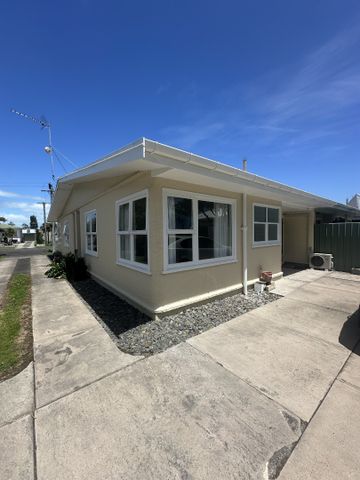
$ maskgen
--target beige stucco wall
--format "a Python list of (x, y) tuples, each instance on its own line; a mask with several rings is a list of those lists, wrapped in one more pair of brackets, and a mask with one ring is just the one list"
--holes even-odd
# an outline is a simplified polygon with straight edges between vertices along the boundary
[(297, 213), (289, 214), (289, 213), (283, 216), (284, 242), (283, 250), (284, 252), (284, 262), (290, 262), (306, 264), (308, 263), (309, 247), (309, 214), (305, 213)]
[[(65, 211), (69, 213), (60, 219), (62, 225), (65, 220), (69, 220), (71, 248), (74, 248), (74, 211), (79, 207), (81, 251), (94, 278), (107, 283), (112, 288), (146, 310), (152, 311), (175, 307), (177, 302), (185, 301), (190, 299), (194, 301), (210, 295), (215, 292), (219, 293), (241, 288), (242, 284), (242, 194), (233, 193), (206, 187), (153, 177), (148, 174), (143, 174), (119, 186), (114, 187), (122, 178), (112, 179), (111, 183), (83, 184), (77, 193), (78, 186), (74, 188), (72, 195), (67, 203)], [(226, 264), (209, 266), (164, 274), (163, 255), (163, 188), (167, 188), (227, 198), (236, 200), (236, 261)], [(115, 205), (117, 200), (148, 188), (149, 196), (149, 251), (150, 275), (116, 264), (116, 249), (115, 232), (116, 228)], [(281, 246), (263, 247), (254, 248), (252, 242), (252, 207), (254, 202), (270, 205), (278, 205), (278, 203), (248, 196), (248, 281), (257, 280), (261, 269), (270, 270), (275, 274), (281, 271)], [(97, 211), (98, 256), (85, 255), (85, 213), (93, 209)], [(108, 189), (107, 193), (99, 196), (100, 192)], [(62, 251), (67, 251), (62, 245), (58, 245)]]
[[(242, 200), (240, 194), (232, 194), (225, 191), (158, 178), (154, 180), (151, 195), (151, 203), (155, 215), (151, 220), (152, 270), (156, 283), (156, 289), (154, 289), (154, 305), (158, 308), (178, 301), (200, 296), (214, 291), (236, 286), (240, 289), (242, 280), (241, 254), (242, 250), (240, 227), (242, 220), (241, 216)], [(163, 273), (163, 205), (162, 200), (163, 188), (168, 188), (183, 191), (223, 197), (236, 200), (236, 223), (237, 227), (236, 246), (236, 262), (222, 265), (216, 265), (187, 270), (168, 273)]]

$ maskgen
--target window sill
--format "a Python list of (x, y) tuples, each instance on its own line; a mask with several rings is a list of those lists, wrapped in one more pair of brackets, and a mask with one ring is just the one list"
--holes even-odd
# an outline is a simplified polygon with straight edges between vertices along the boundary
[(151, 275), (150, 269), (148, 265), (141, 266), (143, 265), (141, 264), (130, 262), (128, 262), (124, 260), (117, 260), (116, 263), (119, 266), (128, 268), (144, 274)]
[(224, 265), (229, 264), (236, 263), (238, 262), (237, 258), (235, 258), (231, 257), (231, 258), (227, 260), (223, 260), (200, 263), (194, 264), (195, 263), (187, 264), (176, 264), (173, 266), (169, 266), (164, 271), (163, 269), (162, 274), (168, 274), (185, 271), (190, 270), (198, 269), (207, 267), (211, 267)]
[(258, 244), (254, 243), (252, 244), (252, 248), (270, 247), (277, 246), (281, 246), (281, 242), (278, 242), (274, 243), (260, 243)]
[(98, 257), (98, 252), (95, 252), (86, 250), (85, 253), (87, 255), (91, 256)]

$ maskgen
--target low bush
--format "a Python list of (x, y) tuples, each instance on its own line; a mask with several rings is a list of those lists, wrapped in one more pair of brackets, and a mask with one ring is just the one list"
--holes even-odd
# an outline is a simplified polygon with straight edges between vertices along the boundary
[(50, 268), (45, 272), (45, 275), (50, 278), (66, 278), (71, 281), (74, 281), (86, 279), (88, 276), (87, 267), (83, 258), (75, 256), (72, 252), (65, 255), (58, 251), (56, 251), (51, 255), (49, 256), (51, 260)]

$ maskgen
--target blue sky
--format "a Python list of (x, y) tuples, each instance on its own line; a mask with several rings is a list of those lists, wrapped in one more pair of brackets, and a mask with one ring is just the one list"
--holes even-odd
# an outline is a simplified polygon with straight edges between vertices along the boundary
[[(41, 207), (37, 204), (44, 196), (41, 191), (50, 179), (49, 159), (42, 149), (47, 143), (47, 133), (31, 122), (10, 113), (12, 107), (36, 116), (45, 115), (53, 125), (53, 144), (71, 160), (81, 166), (143, 135), (238, 167), (246, 156), (250, 171), (342, 202), (360, 189), (360, 6), (357, 0), (277, 1), (172, 1), (132, 2), (77, 0), (59, 2), (18, 0), (14, 2), (2, 2), (0, 9), (0, 41), (1, 69), (0, 92), (0, 213), (17, 223), (27, 222), (30, 214), (35, 213), (40, 218)], [(63, 175), (64, 169), (57, 163), (56, 174)], [(71, 171), (72, 166), (64, 161), (65, 168)]]

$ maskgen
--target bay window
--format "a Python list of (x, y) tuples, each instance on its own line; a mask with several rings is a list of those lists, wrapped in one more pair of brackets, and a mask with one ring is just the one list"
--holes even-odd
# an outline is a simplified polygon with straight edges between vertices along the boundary
[(164, 260), (165, 270), (169, 271), (197, 267), (214, 263), (224, 263), (235, 260), (235, 200), (221, 199), (203, 195), (185, 192), (171, 191), (165, 190), (164, 195), (165, 214), (164, 237)]
[(120, 200), (116, 204), (117, 232), (117, 263), (126, 266), (138, 269), (145, 271), (149, 271), (148, 264), (148, 199), (147, 190), (130, 196)]
[(280, 245), (280, 236), (281, 232), (280, 227), (280, 208), (276, 207), (272, 207), (264, 205), (254, 204), (253, 207), (253, 246), (263, 246)]

